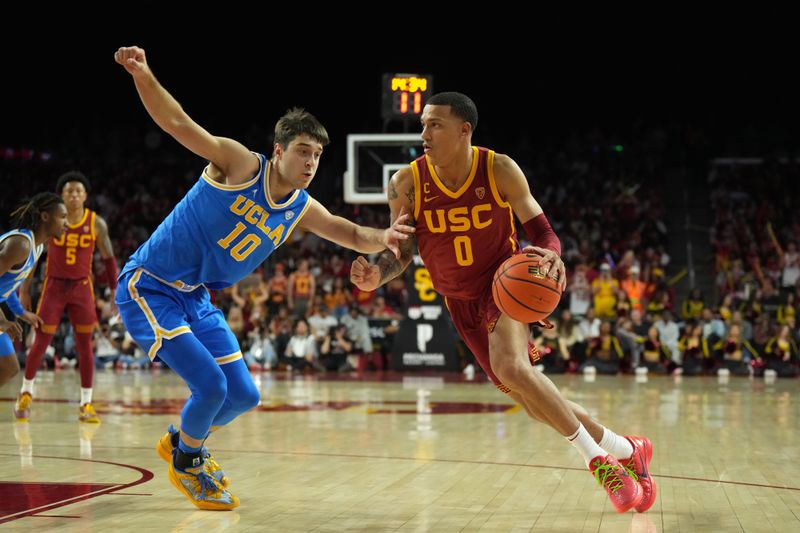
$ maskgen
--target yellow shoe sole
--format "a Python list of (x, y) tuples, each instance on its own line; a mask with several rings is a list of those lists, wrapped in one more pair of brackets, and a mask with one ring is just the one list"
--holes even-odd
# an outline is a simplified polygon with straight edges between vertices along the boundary
[(218, 511), (225, 511), (234, 509), (240, 505), (240, 500), (235, 496), (231, 494), (232, 502), (231, 504), (225, 504), (207, 501), (198, 501), (191, 497), (190, 493), (183, 486), (177, 476), (172, 463), (170, 462), (168, 474), (170, 481), (176, 488), (182, 494), (194, 505), (200, 509)]

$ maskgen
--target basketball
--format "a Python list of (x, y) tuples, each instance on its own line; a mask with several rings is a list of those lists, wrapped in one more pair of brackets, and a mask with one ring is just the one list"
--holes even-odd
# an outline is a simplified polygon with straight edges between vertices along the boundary
[(548, 317), (558, 305), (561, 295), (561, 291), (555, 271), (545, 276), (541, 275), (539, 268), (540, 255), (533, 253), (515, 255), (506, 260), (497, 270), (494, 276), (492, 287), (494, 301), (500, 310), (515, 320), (525, 323), (533, 323)]

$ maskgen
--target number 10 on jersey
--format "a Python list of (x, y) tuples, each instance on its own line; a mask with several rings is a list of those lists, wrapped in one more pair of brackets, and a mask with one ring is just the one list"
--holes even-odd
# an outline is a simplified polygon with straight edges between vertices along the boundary
[[(253, 233), (248, 233), (231, 248), (229, 253), (235, 260), (240, 262), (246, 259), (261, 243), (261, 238)], [(227, 250), (235, 239), (248, 227), (243, 222), (238, 222), (233, 230), (225, 237), (217, 241), (222, 248)]]

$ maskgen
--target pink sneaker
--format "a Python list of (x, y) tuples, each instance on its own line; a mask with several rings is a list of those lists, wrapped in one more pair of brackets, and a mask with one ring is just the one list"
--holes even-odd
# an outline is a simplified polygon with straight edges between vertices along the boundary
[(642, 500), (635, 508), (636, 511), (641, 513), (647, 511), (655, 502), (657, 491), (656, 483), (649, 471), (649, 464), (652, 457), (653, 449), (651, 441), (645, 437), (631, 436), (624, 437), (632, 444), (634, 450), (633, 455), (629, 459), (621, 461), (622, 465), (636, 476), (644, 494)]
[(589, 469), (599, 484), (605, 488), (612, 503), (618, 513), (624, 513), (640, 503), (644, 495), (642, 487), (629, 473), (625, 467), (615, 458), (609, 454), (604, 457), (598, 456), (592, 459), (589, 465)]

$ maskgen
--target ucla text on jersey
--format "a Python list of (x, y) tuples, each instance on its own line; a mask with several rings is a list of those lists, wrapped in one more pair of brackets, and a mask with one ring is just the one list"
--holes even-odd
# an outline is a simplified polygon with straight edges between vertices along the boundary
[(236, 186), (220, 184), (212, 179), (206, 169), (196, 183), (145, 243), (133, 254), (121, 274), (140, 268), (152, 276), (181, 290), (192, 290), (201, 284), (212, 289), (221, 289), (232, 285), (253, 271), (279, 246), (285, 242), (310, 205), (310, 198), (306, 190), (295, 190), (284, 198), (274, 201), (269, 194), (269, 179), (270, 164), (265, 155), (257, 154), (260, 163), (258, 173), (248, 182)]

